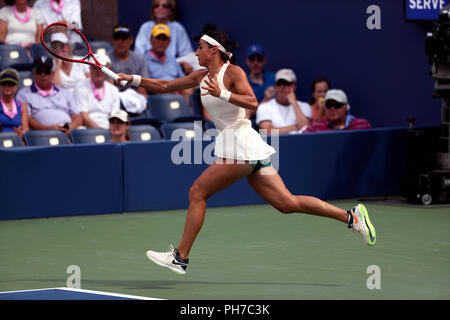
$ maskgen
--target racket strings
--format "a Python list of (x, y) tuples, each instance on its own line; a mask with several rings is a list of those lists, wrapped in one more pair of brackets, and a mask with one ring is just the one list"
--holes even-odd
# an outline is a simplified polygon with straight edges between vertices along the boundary
[(63, 59), (74, 60), (84, 59), (88, 56), (90, 51), (88, 43), (85, 40), (76, 30), (65, 25), (50, 25), (44, 32), (42, 36), (42, 40), (44, 44), (51, 53)]

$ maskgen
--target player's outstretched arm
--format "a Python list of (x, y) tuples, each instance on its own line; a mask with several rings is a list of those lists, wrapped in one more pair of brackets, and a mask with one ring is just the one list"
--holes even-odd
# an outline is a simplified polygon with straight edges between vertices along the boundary
[[(167, 80), (147, 78), (142, 78), (138, 86), (145, 89), (150, 92), (157, 93), (168, 93), (190, 88), (196, 87), (205, 74), (206, 71), (202, 70), (199, 70), (192, 73), (185, 77), (172, 80)], [(119, 78), (116, 82), (120, 83), (120, 81), (124, 80), (131, 84), (133, 80), (133, 76), (125, 74), (119, 73)]]

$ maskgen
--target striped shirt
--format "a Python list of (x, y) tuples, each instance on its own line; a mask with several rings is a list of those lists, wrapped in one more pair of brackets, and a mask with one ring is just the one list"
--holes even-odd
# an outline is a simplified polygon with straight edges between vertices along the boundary
[(367, 129), (371, 128), (370, 123), (365, 119), (361, 118), (357, 118), (349, 114), (346, 118), (346, 123), (344, 129), (338, 129), (326, 119), (320, 121), (316, 121), (307, 126), (301, 133), (310, 132), (322, 132), (326, 131), (347, 130), (356, 130)]

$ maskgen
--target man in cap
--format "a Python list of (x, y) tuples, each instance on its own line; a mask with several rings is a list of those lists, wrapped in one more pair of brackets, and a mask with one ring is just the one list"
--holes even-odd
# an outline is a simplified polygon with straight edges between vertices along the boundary
[(370, 123), (365, 119), (355, 117), (348, 113), (348, 100), (345, 92), (339, 89), (332, 89), (327, 91), (325, 98), (325, 119), (311, 123), (310, 125), (304, 128), (303, 132), (317, 132), (341, 130), (352, 130), (367, 129), (371, 128)]
[(73, 95), (66, 89), (55, 86), (52, 81), (55, 73), (55, 62), (51, 57), (45, 56), (40, 56), (35, 59), (33, 63), (33, 76), (35, 80), (31, 86), (23, 88), (17, 93), (17, 100), (28, 105), (30, 118), (29, 119), (31, 128), (37, 130), (59, 130), (65, 132), (68, 136), (70, 131), (80, 126), (82, 122), (78, 109), (74, 102)]
[[(136, 74), (140, 75), (144, 78), (150, 78), (149, 70), (144, 56), (134, 51), (130, 50), (134, 40), (130, 26), (126, 24), (116, 24), (113, 29), (113, 38), (111, 42), (113, 47), (107, 54), (109, 56), (111, 63), (111, 68), (115, 73)], [(147, 93), (145, 89), (140, 87), (137, 88), (133, 87), (139, 93), (145, 97), (147, 97)], [(126, 88), (118, 88), (125, 92)]]
[(110, 127), (109, 128), (111, 138), (110, 142), (118, 143), (123, 142), (130, 141), (129, 131), (130, 127), (130, 121), (129, 116), (127, 112), (123, 110), (118, 110), (114, 112), (109, 116)]
[(271, 99), (275, 94), (274, 86), (275, 82), (275, 73), (271, 72), (265, 72), (263, 68), (267, 62), (267, 58), (261, 45), (257, 44), (252, 44), (247, 49), (247, 54), (246, 63), (249, 69), (247, 77), (252, 88), (259, 103), (265, 102)]
[(297, 80), (295, 73), (290, 69), (280, 69), (275, 76), (275, 97), (259, 106), (256, 117), (256, 124), (262, 129), (266, 129), (270, 135), (275, 133), (284, 134), (292, 132), (297, 132), (302, 128), (310, 123), (311, 115), (311, 109), (308, 103), (304, 102), (298, 101), (295, 92)]
[[(147, 52), (145, 54), (146, 61), (149, 69), (150, 78), (167, 80), (171, 80), (184, 77), (185, 75), (180, 65), (174, 57), (166, 54), (166, 50), (170, 43), (170, 31), (167, 25), (163, 24), (158, 24), (153, 27), (151, 34), (150, 41), (152, 48)], [(194, 92), (194, 88), (190, 89), (181, 90), (180, 94), (186, 99), (188, 103), (190, 102), (189, 97)]]
[(158, 24), (153, 27), (151, 34), (150, 41), (152, 48), (144, 54), (145, 56), (149, 70), (150, 77), (153, 78), (167, 80), (171, 80), (185, 76), (180, 66), (173, 56), (166, 55), (166, 50), (170, 43), (170, 31), (167, 25), (163, 24)]
[[(107, 81), (107, 75), (103, 72), (91, 66), (90, 69), (90, 78), (84, 80), (74, 89), (74, 98), (83, 120), (83, 125), (89, 128), (109, 128), (109, 115), (115, 111), (120, 109), (119, 89), (114, 85)], [(100, 63), (108, 68), (110, 67), (110, 58), (105, 54), (96, 54), (95, 57)]]

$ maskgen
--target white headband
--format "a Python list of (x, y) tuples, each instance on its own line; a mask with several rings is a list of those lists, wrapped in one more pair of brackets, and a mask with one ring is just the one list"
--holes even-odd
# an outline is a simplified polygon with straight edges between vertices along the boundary
[(216, 46), (217, 46), (220, 51), (224, 53), (230, 58), (232, 57), (232, 53), (228, 52), (227, 51), (220, 43), (213, 38), (205, 34), (199, 39), (202, 40), (203, 40), (211, 45)]

